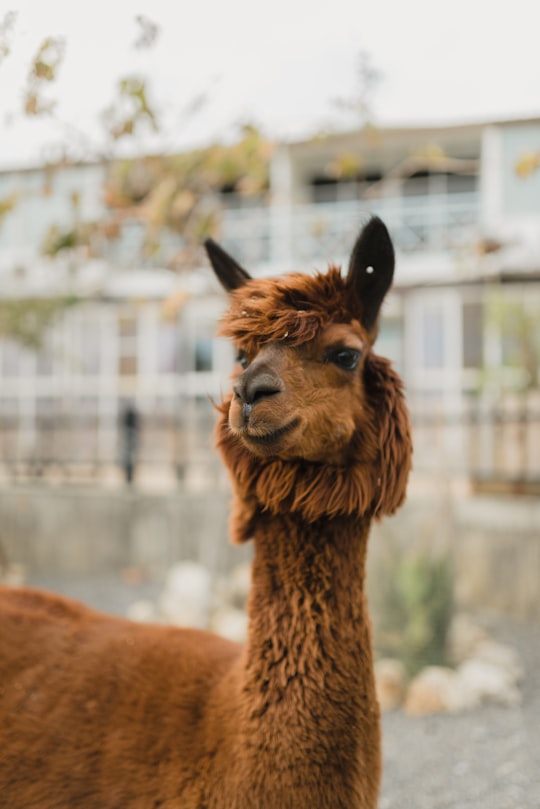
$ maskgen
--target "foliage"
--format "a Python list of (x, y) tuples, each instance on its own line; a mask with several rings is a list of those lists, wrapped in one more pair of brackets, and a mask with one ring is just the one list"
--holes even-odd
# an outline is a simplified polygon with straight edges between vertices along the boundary
[(43, 252), (45, 256), (53, 257), (65, 250), (71, 250), (81, 246), (88, 246), (95, 232), (95, 224), (86, 223), (83, 225), (76, 223), (71, 226), (63, 228), (53, 225), (46, 234), (42, 247)]
[(137, 38), (134, 43), (134, 47), (137, 49), (143, 49), (153, 46), (159, 34), (159, 27), (151, 20), (143, 15), (137, 15), (135, 19), (139, 29)]
[(355, 116), (357, 125), (368, 126), (371, 122), (373, 115), (373, 96), (383, 77), (382, 73), (373, 63), (370, 53), (363, 48), (359, 53), (356, 74), (356, 85), (352, 96), (336, 98), (335, 103), (338, 108), (350, 112)]
[[(160, 253), (160, 259), (172, 269), (181, 269), (192, 264), (193, 254), (205, 237), (217, 234), (220, 206), (216, 195), (224, 189), (247, 195), (263, 191), (267, 187), (269, 159), (272, 147), (255, 127), (244, 125), (239, 141), (232, 144), (215, 143), (207, 148), (173, 155), (159, 155), (112, 161), (108, 165), (103, 190), (105, 210), (99, 221), (87, 222), (81, 221), (74, 207), (73, 223), (65, 228), (52, 227), (42, 248), (47, 255), (54, 256), (66, 249), (86, 245), (93, 256), (106, 253), (108, 243), (121, 237), (124, 223), (138, 222), (143, 233), (141, 259)], [(160, 252), (162, 241), (170, 234), (176, 235), (175, 250), (164, 257)]]
[(515, 166), (515, 172), (520, 178), (525, 179), (535, 172), (540, 166), (540, 151), (536, 152), (526, 152), (522, 155), (520, 157)]
[(485, 368), (485, 374), (488, 380), (495, 375), (499, 377), (499, 384), (502, 384), (504, 377), (503, 367), (512, 368), (522, 372), (519, 376), (523, 388), (535, 388), (539, 386), (540, 358), (540, 322), (538, 316), (538, 297), (534, 295), (523, 297), (512, 297), (507, 290), (493, 290), (487, 299), (486, 312), (486, 320), (487, 328), (496, 333), (502, 349), (502, 361), (497, 368)]
[(147, 124), (152, 132), (159, 132), (159, 126), (155, 112), (150, 101), (147, 80), (135, 75), (130, 75), (120, 79), (117, 84), (117, 91), (115, 101), (105, 109), (102, 115), (102, 120), (106, 130), (112, 139), (116, 141), (126, 136), (131, 136), (137, 133)]
[(55, 81), (65, 53), (65, 42), (60, 38), (47, 37), (41, 44), (31, 64), (24, 93), (24, 112), (30, 116), (39, 116), (52, 113), (56, 104), (54, 100), (47, 99), (44, 94), (46, 87)]
[(197, 199), (206, 193), (226, 188), (243, 193), (254, 193), (266, 187), (268, 180), (268, 165), (272, 147), (254, 126), (246, 125), (242, 128), (240, 139), (232, 145), (214, 144), (207, 148), (174, 155), (144, 157), (116, 162), (111, 165), (105, 188), (105, 200), (110, 209), (137, 209), (152, 225), (165, 224), (180, 232), (186, 219), (186, 214), (192, 211)]
[(0, 224), (5, 216), (12, 211), (16, 204), (17, 198), (15, 194), (11, 194), (6, 197), (0, 198)]
[(326, 174), (333, 179), (340, 180), (355, 179), (358, 175), (362, 167), (362, 161), (358, 154), (351, 152), (345, 152), (340, 154), (330, 163), (326, 167)]
[(404, 557), (397, 554), (378, 571), (376, 577), (376, 588), (372, 595), (376, 617), (376, 644), (378, 651), (386, 656), (396, 657), (402, 661), (409, 675), (413, 675), (426, 665), (441, 665), (447, 662), (447, 637), (453, 610), (453, 589), (451, 564), (447, 556), (432, 557), (423, 551), (410, 557)]
[(16, 12), (10, 11), (5, 14), (3, 19), (0, 22), (0, 65), (9, 54), (11, 49), (10, 39), (10, 35), (15, 23), (16, 17)]
[[(75, 127), (66, 128), (66, 141), (60, 150), (64, 157), (57, 165), (47, 165), (47, 181), (49, 188), (54, 181), (54, 172), (70, 163), (90, 160), (104, 167), (103, 212), (95, 221), (83, 221), (78, 208), (74, 204), (72, 222), (53, 225), (42, 246), (45, 254), (53, 257), (66, 250), (86, 245), (90, 255), (110, 257), (110, 242), (121, 238), (124, 225), (138, 223), (140, 231), (141, 260), (159, 256), (159, 262), (177, 270), (191, 264), (202, 240), (219, 229), (219, 208), (217, 194), (223, 190), (246, 194), (259, 193), (268, 186), (269, 160), (272, 148), (256, 127), (247, 124), (242, 127), (237, 141), (231, 144), (215, 142), (206, 148), (183, 153), (148, 156), (144, 146), (144, 136), (166, 135), (148, 79), (144, 75), (128, 74), (118, 79), (112, 100), (99, 116), (104, 138), (104, 144), (91, 148), (85, 133), (80, 133), (84, 154), (76, 155)], [(47, 37), (41, 44), (31, 63), (23, 96), (24, 114), (33, 117), (55, 114), (55, 101), (47, 97), (48, 88), (56, 81), (65, 52), (64, 41), (58, 38)], [(159, 36), (159, 27), (144, 15), (135, 17), (138, 32), (131, 46), (138, 50), (154, 48)], [(199, 93), (185, 105), (182, 114), (184, 119), (196, 114), (207, 101), (206, 93)], [(0, 28), (0, 56), (8, 50), (8, 35), (15, 19), (7, 16)], [(119, 151), (126, 154), (125, 145), (136, 139), (138, 156), (127, 159), (117, 157)], [(12, 206), (14, 200), (0, 201), (0, 219), (3, 212), (2, 203)], [(169, 254), (162, 248), (168, 244)]]
[(36, 350), (40, 348), (47, 330), (66, 308), (72, 305), (77, 301), (74, 297), (65, 297), (0, 300), (0, 337), (9, 337), (27, 348)]

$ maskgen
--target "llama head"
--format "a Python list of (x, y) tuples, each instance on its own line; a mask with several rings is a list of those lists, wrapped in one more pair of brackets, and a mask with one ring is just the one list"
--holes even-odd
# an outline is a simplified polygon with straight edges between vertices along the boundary
[(382, 301), (393, 280), (394, 252), (387, 228), (375, 217), (361, 231), (352, 252), (346, 277), (333, 265), (327, 273), (310, 276), (296, 273), (276, 278), (254, 279), (213, 240), (205, 244), (212, 266), (230, 298), (230, 307), (222, 322), (221, 333), (234, 340), (238, 360), (231, 397), (223, 405), (218, 442), (238, 484), (259, 506), (276, 512), (285, 502), (290, 509), (302, 511), (305, 517), (315, 519), (330, 508), (335, 514), (371, 513), (376, 516), (394, 511), (403, 500), (411, 453), (409, 425), (401, 383), (388, 362), (372, 353)]

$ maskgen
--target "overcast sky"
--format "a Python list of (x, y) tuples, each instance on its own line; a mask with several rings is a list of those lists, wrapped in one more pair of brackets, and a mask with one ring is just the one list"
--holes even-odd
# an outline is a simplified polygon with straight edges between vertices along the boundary
[[(455, 122), (540, 115), (540, 0), (514, 0), (510, 3), (476, 0), (454, 0), (447, 4), (433, 0), (283, 0), (261, 3), (254, 0), (175, 0), (144, 0), (136, 4), (122, 0), (26, 0), (0, 5), (0, 18), (10, 9), (18, 12), (10, 55), (0, 66), (0, 166), (38, 162), (62, 131), (44, 122), (24, 121), (20, 113), (20, 100), (29, 62), (46, 35), (66, 38), (66, 54), (53, 95), (59, 99), (57, 115), (86, 132), (94, 132), (99, 111), (111, 100), (116, 79), (135, 70), (150, 76), (152, 93), (166, 119), (168, 131), (178, 144), (189, 146), (230, 134), (234, 124), (247, 119), (259, 124), (270, 137), (300, 138), (328, 126), (346, 126), (354, 121), (335, 108), (334, 98), (354, 96), (359, 51), (366, 51), (383, 77), (375, 93), (373, 108), (375, 122), (383, 125)], [(135, 15), (143, 14), (160, 25), (160, 35), (152, 51), (136, 51), (131, 46), (137, 34)], [(195, 94), (209, 89), (211, 99), (205, 109), (186, 124), (179, 112)]]

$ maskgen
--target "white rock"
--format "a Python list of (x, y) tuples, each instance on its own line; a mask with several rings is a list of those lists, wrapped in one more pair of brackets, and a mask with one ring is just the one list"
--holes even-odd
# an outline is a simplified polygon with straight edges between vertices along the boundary
[(234, 567), (227, 577), (220, 579), (217, 583), (215, 589), (215, 603), (218, 608), (224, 606), (232, 607), (240, 609), (244, 609), (251, 585), (251, 563), (244, 563)]
[(231, 595), (235, 601), (241, 604), (245, 603), (249, 593), (251, 585), (251, 563), (247, 562), (235, 566), (231, 572), (230, 579)]
[(457, 673), (448, 667), (430, 666), (422, 670), (411, 682), (407, 691), (404, 707), (405, 712), (412, 716), (420, 716), (453, 710), (452, 706), (458, 702), (456, 693), (457, 685)]
[(455, 672), (456, 676), (451, 688), (447, 696), (447, 711), (452, 713), (465, 712), (480, 707), (482, 700), (481, 695), (474, 689), (470, 688), (468, 683), (460, 678), (457, 672)]
[(128, 608), (126, 612), (127, 617), (131, 620), (142, 623), (151, 623), (159, 620), (159, 617), (156, 605), (152, 601), (141, 599), (131, 604)]
[(476, 624), (468, 614), (464, 613), (458, 613), (453, 617), (448, 634), (448, 648), (450, 656), (453, 662), (460, 663), (473, 655), (477, 647), (488, 640), (489, 636), (485, 629)]
[(521, 695), (516, 683), (516, 678), (503, 668), (485, 660), (473, 658), (464, 662), (457, 670), (457, 677), (462, 688), (470, 693), (472, 699), (480, 701), (493, 701), (506, 706), (513, 706), (521, 703)]
[(245, 642), (247, 635), (248, 620), (246, 613), (242, 610), (232, 607), (224, 607), (217, 610), (212, 617), (210, 624), (210, 628), (219, 635), (233, 641), (241, 643)]
[(164, 590), (159, 599), (159, 609), (164, 619), (173, 624), (183, 626), (191, 626), (205, 629), (208, 625), (212, 593), (212, 587), (211, 576), (207, 568), (200, 564), (193, 562), (183, 562), (175, 565), (168, 572)]
[(474, 659), (482, 660), (492, 664), (504, 670), (516, 683), (523, 679), (524, 673), (523, 665), (517, 652), (513, 647), (493, 641), (488, 640), (483, 642), (477, 646), (473, 655)]
[(4, 568), (0, 568), (0, 581), (11, 586), (21, 586), (25, 583), (26, 577), (26, 569), (24, 565), (17, 563), (9, 563)]

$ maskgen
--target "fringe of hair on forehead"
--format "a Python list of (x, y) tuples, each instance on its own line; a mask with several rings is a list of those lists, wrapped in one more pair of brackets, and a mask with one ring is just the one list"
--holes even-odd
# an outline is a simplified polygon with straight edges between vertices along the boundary
[(332, 265), (326, 274), (318, 273), (313, 276), (297, 273), (281, 278), (254, 279), (230, 293), (230, 309), (222, 319), (219, 331), (221, 335), (229, 337), (248, 351), (257, 349), (261, 344), (276, 341), (286, 341), (291, 345), (299, 345), (313, 340), (320, 331), (332, 323), (348, 323), (359, 315), (351, 308), (352, 300), (339, 268)]

